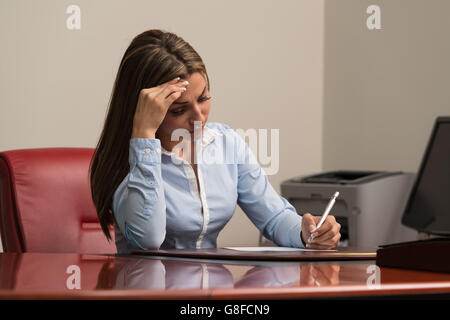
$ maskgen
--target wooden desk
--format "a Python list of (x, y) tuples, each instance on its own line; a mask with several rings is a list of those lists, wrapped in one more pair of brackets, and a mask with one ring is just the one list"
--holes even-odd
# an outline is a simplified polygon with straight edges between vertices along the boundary
[(73, 254), (17, 253), (0, 253), (0, 299), (240, 299), (244, 298), (259, 299), (333, 297), (366, 297), (394, 295), (450, 293), (450, 274), (434, 273), (399, 269), (379, 268), (374, 264), (374, 260), (362, 261), (281, 262), (271, 261), (232, 261), (183, 259), (164, 257), (141, 257)]

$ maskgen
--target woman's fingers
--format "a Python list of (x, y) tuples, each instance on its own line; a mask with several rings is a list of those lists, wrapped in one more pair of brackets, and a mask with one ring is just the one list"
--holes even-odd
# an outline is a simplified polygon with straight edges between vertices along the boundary
[(337, 246), (340, 238), (340, 230), (341, 226), (336, 220), (334, 216), (328, 216), (327, 218), (321, 227), (313, 232), (309, 232), (308, 228), (305, 226), (309, 226), (309, 228), (314, 229), (314, 226), (318, 223), (317, 219), (320, 219), (320, 216), (313, 216), (309, 214), (305, 214), (304, 217), (305, 218), (301, 225), (303, 225), (302, 230), (305, 234), (311, 234), (311, 236), (307, 241), (307, 247), (313, 249), (329, 249), (333, 248)]
[(166, 101), (168, 105), (169, 106), (181, 96), (181, 94), (186, 90), (183, 90), (179, 91), (175, 91), (170, 94), (166, 99)]
[(179, 77), (178, 77), (169, 81), (154, 87), (143, 89), (145, 91), (154, 95), (158, 95), (160, 93), (166, 88), (171, 85), (175, 85), (176, 84), (181, 85), (181, 83), (185, 82), (184, 80)]
[(166, 87), (170, 85), (175, 84), (182, 79), (179, 77), (177, 77), (173, 79), (160, 85), (155, 87), (156, 88), (164, 89)]
[(318, 242), (328, 241), (330, 239), (340, 232), (341, 226), (339, 223), (337, 223), (334, 217), (330, 218), (329, 216), (330, 220), (325, 222), (320, 229), (315, 232), (314, 240)]
[[(178, 83), (169, 85), (162, 89), (160, 93), (158, 94), (156, 98), (158, 99), (165, 100), (169, 98), (173, 94), (178, 92), (182, 93), (186, 91), (186, 87), (188, 83), (187, 81), (183, 81)], [(170, 102), (167, 107), (174, 101), (173, 98), (165, 102)]]
[(320, 241), (320, 242), (315, 239), (310, 243), (307, 244), (307, 248), (313, 249), (317, 249), (322, 250), (331, 249), (335, 248), (338, 244), (341, 237), (340, 233), (336, 234), (332, 237), (332, 238), (325, 241)]
[(314, 217), (309, 213), (304, 213), (302, 217), (302, 221), (301, 230), (302, 241), (306, 243), (310, 237), (311, 235), (311, 230), (315, 229), (316, 223), (314, 220)]

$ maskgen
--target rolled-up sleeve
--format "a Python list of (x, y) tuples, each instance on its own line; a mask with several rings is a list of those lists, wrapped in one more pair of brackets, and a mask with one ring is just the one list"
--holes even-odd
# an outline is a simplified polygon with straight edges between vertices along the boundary
[(279, 195), (274, 189), (268, 180), (267, 176), (242, 138), (236, 134), (236, 144), (243, 152), (239, 153), (245, 155), (239, 160), (238, 167), (238, 203), (249, 218), (262, 233), (267, 238), (281, 246), (292, 247), (304, 247), (300, 237), (302, 216), (298, 215), (294, 207), (284, 198)]
[(129, 153), (129, 158), (130, 172), (116, 191), (113, 200), (113, 210), (116, 222), (127, 242), (131, 248), (140, 249), (158, 249), (164, 240), (166, 232), (166, 207), (161, 170), (161, 149), (160, 140), (156, 139), (148, 139), (138, 138), (130, 140)]

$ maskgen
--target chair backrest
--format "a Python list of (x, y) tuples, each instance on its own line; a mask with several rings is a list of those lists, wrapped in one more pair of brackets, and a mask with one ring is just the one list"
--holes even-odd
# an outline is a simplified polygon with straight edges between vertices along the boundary
[(108, 242), (101, 229), (93, 202), (91, 197), (89, 179), (89, 166), (94, 150), (89, 148), (48, 148), (44, 149), (32, 149), (16, 150), (0, 152), (0, 230), (4, 252), (63, 252), (86, 253), (117, 253), (114, 241)]

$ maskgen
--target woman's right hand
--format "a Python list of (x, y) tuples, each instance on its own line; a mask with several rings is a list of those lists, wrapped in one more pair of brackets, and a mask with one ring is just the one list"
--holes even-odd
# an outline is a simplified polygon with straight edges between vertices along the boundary
[(134, 116), (132, 138), (154, 138), (157, 130), (164, 119), (168, 109), (171, 104), (180, 97), (182, 93), (186, 91), (187, 81), (183, 80), (179, 78), (179, 77), (155, 87), (140, 90), (136, 111)]

